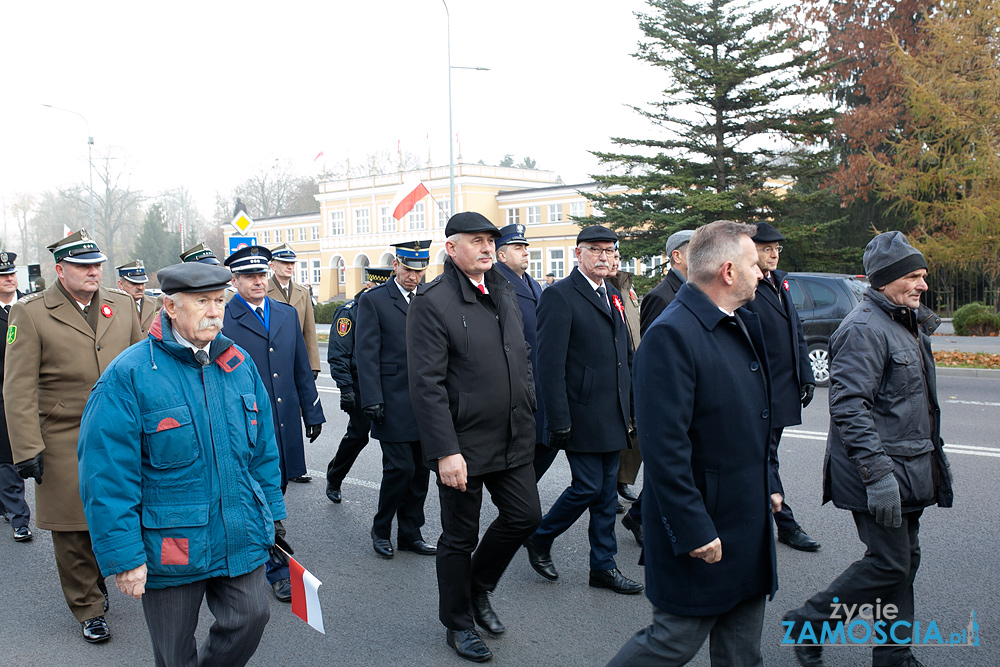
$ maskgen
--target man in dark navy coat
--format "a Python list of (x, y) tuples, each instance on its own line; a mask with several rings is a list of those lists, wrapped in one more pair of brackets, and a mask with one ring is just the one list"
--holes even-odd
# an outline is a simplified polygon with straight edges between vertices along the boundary
[(610, 271), (618, 237), (611, 230), (597, 225), (584, 228), (578, 235), (576, 253), (578, 265), (567, 278), (546, 289), (538, 305), (538, 368), (546, 411), (548, 446), (566, 450), (572, 473), (571, 484), (554, 503), (533, 536), (526, 543), (530, 564), (542, 577), (552, 580), (559, 578), (550, 556), (551, 543), (589, 510), (590, 516), (590, 586), (609, 588), (617, 593), (636, 594), (644, 587), (621, 574), (616, 563), (617, 544), (615, 534), (617, 476), (621, 449), (629, 448), (631, 346), (620, 293), (605, 280)]
[[(753, 239), (758, 253), (758, 265), (764, 277), (758, 282), (756, 298), (746, 306), (759, 316), (766, 343), (766, 349), (771, 379), (772, 411), (771, 456), (777, 465), (777, 451), (784, 427), (802, 424), (801, 410), (810, 403), (814, 395), (815, 385), (802, 326), (791, 298), (785, 272), (776, 269), (784, 236), (767, 222), (757, 224), (757, 232)], [(810, 552), (819, 550), (820, 544), (806, 533), (794, 518), (791, 508), (785, 500), (781, 511), (774, 515), (779, 541), (795, 549)], [(776, 491), (786, 497), (779, 478)]]
[[(527, 273), (529, 263), (528, 242), (525, 236), (525, 226), (521, 224), (512, 224), (500, 229), (501, 236), (496, 243), (497, 261), (495, 265), (502, 275), (513, 285), (524, 326), (524, 337), (530, 348), (530, 361), (533, 368), (537, 368), (537, 304), (543, 288)], [(557, 456), (558, 450), (547, 447), (544, 443), (544, 426), (545, 414), (541, 394), (540, 378), (536, 372), (534, 379), (537, 408), (534, 415), (536, 425), (535, 438), (535, 472), (537, 482)]]
[(425, 555), (436, 555), (436, 548), (426, 543), (421, 534), (430, 471), (423, 465), (420, 435), (410, 398), (406, 342), (406, 319), (410, 301), (415, 297), (428, 265), (430, 240), (395, 244), (396, 256), (393, 261), (394, 278), (361, 296), (358, 303), (355, 349), (360, 391), (360, 404), (364, 413), (371, 421), (371, 435), (379, 440), (383, 454), (383, 471), (378, 504), (371, 532), (375, 552), (382, 558), (393, 558), (394, 554), (391, 538), (393, 517), (397, 519), (397, 548)]
[[(325, 419), (295, 308), (266, 297), (270, 251), (264, 246), (248, 246), (230, 255), (224, 263), (233, 271), (233, 283), (237, 293), (226, 305), (223, 327), (223, 334), (249, 353), (256, 366), (270, 397), (276, 441), (278, 445), (282, 492), (286, 488), (288, 478), (306, 475), (306, 468), (301, 423), (306, 424), (306, 435), (312, 443), (319, 437)], [(291, 588), (288, 566), (269, 562), (267, 576), (276, 597), (282, 601), (291, 601)]]
[(645, 467), (643, 518), (647, 595), (653, 606), (653, 623), (631, 638), (608, 665), (683, 665), (692, 659), (710, 633), (712, 665), (762, 665), (760, 639), (766, 597), (777, 589), (776, 561), (771, 514), (780, 508), (780, 494), (771, 494), (777, 470), (769, 465), (770, 401), (764, 344), (758, 317), (740, 306), (753, 299), (760, 274), (751, 225), (719, 220), (698, 229), (690, 241), (688, 281), (644, 335), (635, 360), (636, 424)]
[[(12, 454), (2, 396), (0, 396), (0, 513), (5, 521), (10, 523), (13, 530), (13, 539), (20, 542), (29, 541), (33, 536), (29, 526), (30, 510), (24, 498), (25, 486), (13, 463)], [(18, 281), (14, 262), (16, 258), (16, 253), (0, 252), (0, 325), (6, 338), (10, 307), (20, 298), (24, 296), (18, 289)], [(6, 343), (0, 353), (0, 380), (2, 380), (6, 347)]]

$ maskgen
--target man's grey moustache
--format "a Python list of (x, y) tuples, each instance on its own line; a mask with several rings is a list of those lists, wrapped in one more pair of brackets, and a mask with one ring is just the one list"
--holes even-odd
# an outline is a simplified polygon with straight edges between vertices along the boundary
[(223, 328), (223, 320), (220, 318), (204, 318), (200, 323), (198, 327), (198, 331), (204, 330), (210, 328)]

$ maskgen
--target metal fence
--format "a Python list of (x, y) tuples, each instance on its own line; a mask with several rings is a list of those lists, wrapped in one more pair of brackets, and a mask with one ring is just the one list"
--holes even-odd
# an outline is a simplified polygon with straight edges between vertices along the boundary
[(936, 267), (931, 269), (928, 278), (928, 289), (923, 298), (923, 302), (940, 316), (949, 317), (959, 308), (975, 301), (980, 302), (997, 313), (1000, 300), (1000, 281), (997, 270), (987, 270), (987, 267), (968, 268), (948, 267)]

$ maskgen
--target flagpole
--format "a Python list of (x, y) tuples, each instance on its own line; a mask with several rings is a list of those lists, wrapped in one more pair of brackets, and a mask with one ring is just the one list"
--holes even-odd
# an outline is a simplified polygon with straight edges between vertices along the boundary
[(452, 115), (452, 85), (451, 80), (452, 70), (450, 52), (450, 13), (446, 1), (442, 0), (446, 11), (447, 47), (448, 77), (448, 99), (449, 121), (449, 178), (451, 215), (457, 214), (455, 193), (454, 170), (453, 122)]

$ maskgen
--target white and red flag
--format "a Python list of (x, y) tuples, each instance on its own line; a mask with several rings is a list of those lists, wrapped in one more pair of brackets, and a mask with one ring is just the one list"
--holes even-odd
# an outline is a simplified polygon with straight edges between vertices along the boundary
[(418, 180), (413, 180), (405, 182), (390, 205), (393, 211), (392, 214), (395, 219), (400, 220), (422, 199), (430, 194), (429, 191), (423, 183)]
[(290, 556), (289, 564), (292, 598), (291, 602), (292, 612), (319, 632), (325, 634), (322, 612), (318, 595), (318, 588), (323, 583)]
[(321, 150), (316, 156), (314, 159), (314, 162), (324, 155), (324, 152)]

